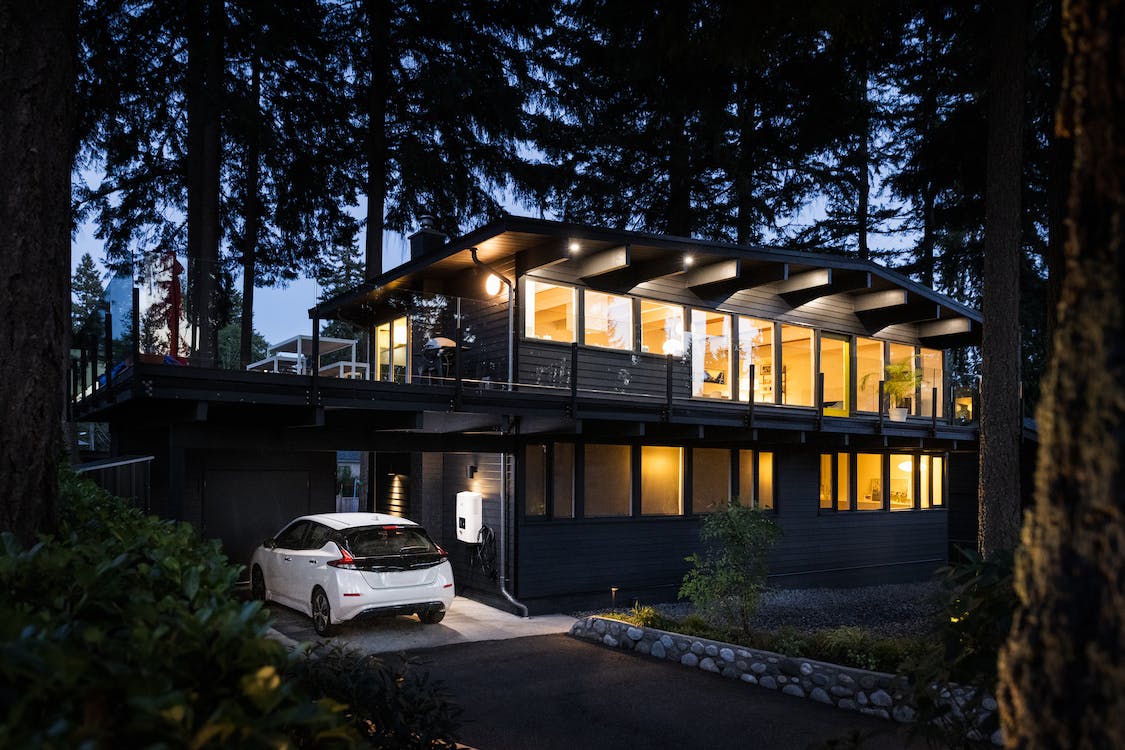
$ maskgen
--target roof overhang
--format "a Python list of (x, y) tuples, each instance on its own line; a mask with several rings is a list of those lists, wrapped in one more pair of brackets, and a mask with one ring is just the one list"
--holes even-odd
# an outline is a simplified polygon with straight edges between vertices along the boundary
[(830, 295), (847, 294), (852, 301), (856, 316), (871, 335), (891, 325), (916, 324), (923, 345), (945, 348), (979, 343), (982, 319), (980, 313), (877, 263), (834, 255), (605, 229), (590, 226), (507, 215), (322, 303), (309, 310), (310, 318), (341, 319), (369, 326), (381, 301), (403, 291), (485, 298), (483, 279), (492, 273), (512, 282), (521, 275), (558, 264), (569, 264), (584, 284), (599, 290), (626, 293), (647, 282), (673, 277), (704, 304), (719, 305), (742, 290), (767, 287), (793, 309)]

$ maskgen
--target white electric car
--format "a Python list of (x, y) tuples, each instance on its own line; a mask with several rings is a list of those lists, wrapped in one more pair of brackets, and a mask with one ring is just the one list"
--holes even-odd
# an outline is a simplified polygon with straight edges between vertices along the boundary
[(453, 573), (445, 551), (435, 544), (420, 525), (403, 518), (377, 513), (328, 513), (298, 517), (253, 552), (250, 568), (252, 597), (278, 602), (310, 615), (317, 635), (327, 636), (336, 623), (376, 616), (417, 614), (422, 623), (441, 622), (455, 595)]

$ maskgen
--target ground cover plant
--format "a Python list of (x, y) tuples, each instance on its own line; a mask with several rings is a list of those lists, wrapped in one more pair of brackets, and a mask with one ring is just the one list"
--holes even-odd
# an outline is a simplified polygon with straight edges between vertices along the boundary
[[(18, 748), (180, 747), (333, 747), (451, 747), (457, 717), (438, 686), (357, 654), (291, 652), (265, 636), (270, 619), (259, 602), (246, 602), (234, 592), (239, 569), (228, 562), (216, 541), (202, 542), (191, 526), (148, 517), (69, 473), (61, 478), (62, 521), (59, 532), (27, 548), (5, 533), (0, 539), (0, 746)], [(421, 706), (420, 710), (387, 710), (387, 706)], [(323, 677), (324, 665), (330, 665), (335, 678)]]

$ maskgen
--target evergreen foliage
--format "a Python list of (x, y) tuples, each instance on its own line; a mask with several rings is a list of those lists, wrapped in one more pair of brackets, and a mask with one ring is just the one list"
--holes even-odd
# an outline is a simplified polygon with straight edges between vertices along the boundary
[(92, 257), (89, 253), (84, 253), (73, 275), (71, 283), (72, 304), (71, 309), (72, 339), (74, 346), (78, 346), (100, 332), (100, 319), (99, 312), (105, 289)]
[(62, 476), (63, 515), (59, 533), (27, 548), (5, 533), (0, 541), (0, 692), (0, 745), (7, 747), (314, 747), (452, 748), (457, 713), (445, 700), (442, 687), (404, 667), (394, 667), (373, 657), (337, 651), (291, 652), (265, 636), (270, 620), (259, 602), (241, 602), (233, 590), (239, 568), (227, 562), (216, 541), (202, 542), (192, 527), (147, 517), (72, 474)]

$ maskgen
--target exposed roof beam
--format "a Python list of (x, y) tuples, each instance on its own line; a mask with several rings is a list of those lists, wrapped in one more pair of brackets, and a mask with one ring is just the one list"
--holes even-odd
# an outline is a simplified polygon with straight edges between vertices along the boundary
[(787, 263), (755, 262), (742, 259), (731, 259), (695, 269), (685, 275), (685, 284), (691, 291), (702, 299), (722, 301), (739, 291), (779, 281), (783, 281), (789, 278), (789, 268)]
[(907, 304), (908, 296), (906, 289), (891, 289), (884, 291), (860, 295), (854, 298), (854, 309), (856, 313), (879, 310)]
[(840, 269), (823, 268), (809, 271), (793, 276), (778, 285), (778, 294), (792, 307), (797, 307), (819, 298), (833, 294), (871, 288), (871, 272)]
[(933, 320), (940, 317), (940, 307), (936, 302), (925, 300), (918, 300), (906, 304), (863, 311), (857, 310), (856, 315), (869, 333), (874, 333), (893, 325)]
[(516, 255), (516, 263), (517, 273), (521, 275), (530, 271), (569, 260), (571, 256), (565, 242), (550, 242), (520, 251)]
[(586, 280), (591, 287), (604, 291), (628, 291), (643, 283), (662, 277), (682, 274), (684, 270), (682, 255), (671, 254), (656, 259), (640, 262), (632, 258), (629, 266), (616, 271), (612, 271)]
[(577, 260), (579, 267), (578, 275), (585, 280), (622, 270), (630, 266), (630, 247), (626, 245), (603, 251)]
[(972, 331), (972, 321), (965, 317), (957, 317), (920, 324), (918, 328), (919, 338), (933, 338), (968, 333)]

